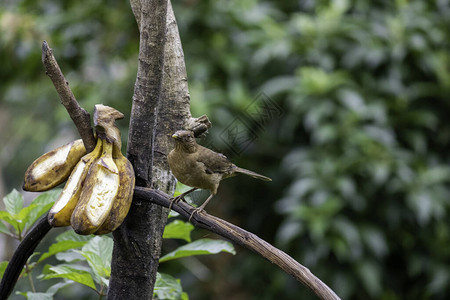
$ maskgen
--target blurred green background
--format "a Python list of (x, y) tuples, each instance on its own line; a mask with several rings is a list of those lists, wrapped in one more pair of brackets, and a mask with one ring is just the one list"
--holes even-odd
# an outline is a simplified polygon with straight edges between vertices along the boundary
[[(448, 0), (346, 1), (248, 1), (226, 0), (215, 1), (179, 0), (173, 2), (185, 53), (193, 116), (207, 114), (213, 123), (210, 134), (200, 142), (226, 154), (238, 165), (272, 177), (275, 181), (267, 183), (244, 176), (224, 181), (215, 200), (208, 207), (208, 211), (247, 229), (287, 252), (329, 285), (344, 299), (446, 299), (450, 293), (450, 170), (449, 166), (450, 122), (446, 121), (450, 113), (450, 4)], [(42, 153), (78, 136), (41, 64), (41, 42), (47, 39), (80, 104), (91, 112), (95, 103), (110, 105), (129, 115), (137, 66), (138, 32), (128, 1), (3, 0), (0, 6), (0, 156), (0, 197), (21, 186), (22, 177), (29, 164)], [(161, 266), (164, 271), (178, 277), (192, 299), (316, 299), (312, 293), (268, 262), (242, 248), (237, 248), (238, 254), (203, 257)], [(263, 118), (260, 110), (264, 103), (277, 108), (277, 113)], [(127, 133), (128, 119), (119, 122), (124, 137)], [(197, 231), (197, 237), (211, 236), (209, 232)]]

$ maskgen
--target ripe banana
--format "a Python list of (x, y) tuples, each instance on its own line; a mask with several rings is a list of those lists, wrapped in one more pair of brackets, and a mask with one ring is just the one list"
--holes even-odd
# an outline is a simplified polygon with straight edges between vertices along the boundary
[(111, 107), (97, 104), (94, 109), (94, 121), (97, 138), (97, 145), (91, 153), (87, 154), (81, 139), (53, 150), (36, 159), (26, 172), (23, 188), (29, 191), (44, 191), (54, 187), (69, 178), (60, 196), (55, 202), (48, 215), (48, 223), (55, 227), (72, 225), (73, 229), (80, 234), (104, 234), (115, 230), (124, 220), (129, 210), (134, 190), (135, 180), (134, 170), (130, 162), (121, 154), (121, 145), (120, 130), (114, 125), (115, 120), (123, 118), (123, 114)]
[(62, 192), (49, 212), (48, 219), (49, 224), (55, 227), (68, 226), (70, 225), (71, 216), (78, 201), (81, 193), (82, 187), (85, 182), (86, 177), (91, 166), (100, 156), (102, 152), (102, 141), (98, 138), (97, 144), (94, 150), (81, 158), (81, 159), (75, 167), (68, 180)]
[(119, 173), (120, 183), (118, 193), (113, 201), (113, 205), (109, 214), (105, 221), (95, 233), (96, 234), (105, 234), (114, 231), (118, 227), (119, 227), (127, 215), (132, 201), (135, 183), (135, 176), (133, 167), (126, 157), (122, 155), (120, 147), (120, 132), (119, 134), (118, 142), (115, 142), (113, 146), (113, 159), (118, 169)]
[(34, 192), (46, 191), (58, 185), (66, 180), (81, 157), (87, 153), (81, 139), (77, 140), (48, 152), (38, 158), (30, 165), (25, 174), (24, 179), (23, 190)]
[(102, 154), (91, 167), (83, 186), (80, 197), (71, 217), (71, 224), (74, 230), (79, 234), (90, 234), (95, 232), (104, 222), (108, 216), (119, 191), (120, 180), (119, 171), (115, 163), (112, 158), (113, 145), (106, 138), (102, 138), (103, 151)]

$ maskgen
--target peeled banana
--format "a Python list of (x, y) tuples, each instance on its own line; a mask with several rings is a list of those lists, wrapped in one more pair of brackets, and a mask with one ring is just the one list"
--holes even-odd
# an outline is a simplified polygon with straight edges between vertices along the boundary
[(80, 197), (81, 191), (91, 165), (99, 158), (102, 152), (102, 141), (98, 138), (97, 144), (94, 150), (81, 158), (81, 159), (75, 167), (68, 180), (62, 192), (49, 212), (48, 219), (49, 224), (55, 227), (68, 226), (70, 225), (71, 216)]
[(135, 183), (135, 177), (134, 170), (129, 160), (122, 155), (120, 147), (120, 134), (119, 136), (118, 143), (113, 143), (113, 159), (118, 169), (120, 181), (118, 192), (113, 202), (113, 205), (107, 218), (105, 221), (95, 233), (96, 234), (105, 234), (114, 231), (118, 227), (119, 227), (127, 215), (132, 201)]
[(112, 153), (113, 145), (106, 138), (102, 139), (103, 150), (102, 154), (91, 167), (83, 186), (79, 200), (71, 217), (71, 224), (73, 229), (79, 234), (90, 234), (96, 232), (100, 226), (104, 223), (110, 212), (114, 202), (119, 192), (120, 180), (119, 171), (112, 157)]
[(67, 179), (82, 156), (86, 154), (86, 150), (81, 139), (79, 139), (46, 153), (38, 158), (30, 165), (25, 174), (24, 179), (23, 190), (34, 192), (46, 191), (58, 185)]
[(96, 129), (97, 145), (91, 153), (87, 154), (81, 139), (53, 150), (43, 155), (33, 162), (26, 172), (23, 188), (29, 191), (45, 191), (59, 184), (69, 178), (60, 196), (55, 202), (48, 215), (48, 223), (55, 227), (71, 225), (78, 234), (104, 234), (114, 231), (123, 221), (128, 213), (132, 200), (135, 182), (135, 175), (131, 163), (121, 154), (121, 142), (120, 131), (114, 124), (115, 120), (123, 118), (123, 114), (111, 107), (96, 104), (94, 111), (94, 124)]

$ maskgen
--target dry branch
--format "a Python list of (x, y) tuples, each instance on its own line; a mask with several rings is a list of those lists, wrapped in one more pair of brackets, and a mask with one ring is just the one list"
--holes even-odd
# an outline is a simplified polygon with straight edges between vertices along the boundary
[[(313, 274), (311, 273), (309, 269), (300, 264), (287, 254), (268, 243), (254, 234), (221, 219), (205, 213), (199, 213), (192, 216), (191, 221), (195, 226), (209, 230), (257, 253), (278, 266), (297, 280), (311, 289), (319, 298), (328, 300), (333, 299), (333, 300), (340, 299), (329, 287)], [(135, 201), (142, 202), (149, 201), (165, 207), (171, 206), (170, 196), (160, 191), (147, 188), (135, 187)], [(171, 208), (186, 218), (189, 219), (195, 208), (184, 202), (173, 203)]]
[(93, 131), (90, 120), (90, 114), (79, 105), (69, 86), (68, 82), (65, 78), (55, 58), (51, 49), (46, 41), (44, 41), (42, 47), (42, 61), (44, 65), (46, 73), (52, 81), (60, 98), (62, 103), (68, 112), (78, 131), (88, 152), (90, 152), (95, 148), (96, 142), (93, 135)]

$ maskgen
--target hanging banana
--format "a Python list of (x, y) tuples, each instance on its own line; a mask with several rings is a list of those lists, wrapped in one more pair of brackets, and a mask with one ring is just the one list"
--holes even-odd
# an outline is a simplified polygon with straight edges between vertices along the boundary
[(80, 197), (71, 218), (71, 224), (73, 229), (80, 234), (90, 234), (95, 232), (106, 219), (111, 209), (116, 196), (118, 194), (120, 182), (118, 169), (112, 158), (112, 144), (106, 138), (102, 140), (103, 148), (103, 152), (100, 158), (94, 163), (90, 169), (84, 185), (83, 185)]
[(39, 192), (46, 191), (58, 185), (66, 180), (81, 157), (87, 153), (81, 138), (44, 154), (38, 158), (30, 165), (25, 174), (24, 179), (23, 189), (32, 192)]
[(62, 192), (49, 212), (48, 217), (49, 224), (55, 227), (70, 226), (70, 220), (71, 216), (80, 196), (82, 187), (84, 183), (89, 170), (92, 164), (100, 157), (102, 150), (102, 142), (99, 138), (95, 149), (90, 153), (82, 157), (81, 159), (75, 167), (66, 184)]
[(123, 118), (123, 114), (113, 108), (102, 105), (96, 105), (94, 111), (94, 124), (96, 128), (97, 144), (95, 148), (91, 153), (87, 154), (81, 140), (75, 141), (44, 154), (29, 167), (25, 175), (24, 189), (30, 191), (42, 191), (47, 190), (61, 183), (69, 178), (60, 196), (55, 202), (48, 215), (48, 222), (55, 227), (71, 225), (78, 234), (104, 234), (114, 231), (123, 221), (128, 213), (132, 200), (135, 182), (134, 170), (131, 164), (121, 153), (121, 144), (120, 131), (114, 124), (115, 120)]
[(114, 231), (123, 221), (128, 213), (132, 200), (135, 183), (135, 176), (133, 168), (130, 162), (121, 152), (120, 133), (119, 133), (119, 142), (113, 144), (113, 159), (118, 169), (120, 182), (119, 190), (113, 202), (113, 205), (105, 221), (95, 233), (96, 234), (103, 234)]

